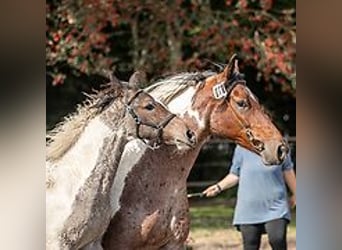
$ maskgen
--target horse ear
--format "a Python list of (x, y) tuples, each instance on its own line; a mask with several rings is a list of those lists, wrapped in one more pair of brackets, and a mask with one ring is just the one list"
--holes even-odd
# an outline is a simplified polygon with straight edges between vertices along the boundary
[(113, 74), (115, 73), (111, 73), (109, 77), (110, 79), (110, 81), (111, 83), (121, 85), (121, 83), (119, 79)]
[(114, 75), (115, 70), (103, 69), (102, 72), (103, 77), (108, 78), (110, 82), (109, 81), (108, 85), (120, 85), (122, 84), (118, 78), (116, 78), (115, 73)]
[(233, 74), (234, 73), (239, 73), (238, 63), (238, 59), (237, 54), (234, 53), (231, 57), (228, 64), (225, 68), (223, 72), (223, 75), (225, 79), (230, 79), (230, 78)]
[(145, 72), (141, 71), (137, 71), (133, 73), (129, 80), (128, 85), (129, 87), (134, 88), (136, 89), (140, 87), (140, 85), (144, 84), (146, 81), (146, 76)]
[(123, 87), (123, 83), (114, 75), (114, 72), (109, 75), (110, 81), (109, 85), (110, 84), (113, 88), (119, 89)]

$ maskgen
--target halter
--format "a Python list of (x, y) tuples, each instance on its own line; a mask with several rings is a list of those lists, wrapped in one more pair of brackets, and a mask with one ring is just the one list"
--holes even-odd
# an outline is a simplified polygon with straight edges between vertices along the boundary
[[(240, 84), (244, 86), (246, 86), (246, 81), (244, 80), (242, 75), (238, 74), (235, 74), (231, 79), (224, 82), (218, 84), (213, 87), (213, 94), (216, 99), (223, 99), (230, 98), (230, 95), (232, 91), (236, 86)], [(232, 112), (236, 119), (237, 120), (244, 131), (249, 141), (254, 148), (259, 152), (263, 151), (264, 149), (264, 143), (256, 139), (252, 132), (250, 124), (248, 123), (239, 116), (233, 106), (232, 108)], [(229, 99), (228, 102), (229, 104)]]
[[(144, 90), (141, 89), (136, 92), (125, 105), (127, 111), (132, 117), (135, 122), (136, 126), (136, 136), (141, 140), (150, 148), (154, 150), (155, 149), (159, 148), (162, 142), (162, 140), (163, 130), (176, 115), (175, 114), (171, 114), (166, 117), (166, 119), (159, 124), (155, 124), (150, 122), (144, 122), (137, 114), (131, 106), (132, 101), (137, 98)], [(152, 146), (143, 138), (140, 135), (140, 126), (142, 125), (153, 128), (153, 129), (157, 130), (157, 136)]]

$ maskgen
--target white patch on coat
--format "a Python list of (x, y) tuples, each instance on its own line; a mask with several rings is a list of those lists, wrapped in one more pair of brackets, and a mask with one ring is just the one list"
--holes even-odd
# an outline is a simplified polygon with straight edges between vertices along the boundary
[(174, 231), (176, 224), (176, 217), (174, 214), (171, 219), (170, 226), (171, 231)]
[(139, 139), (134, 139), (126, 144), (125, 148), (120, 161), (115, 177), (110, 193), (111, 200), (110, 200), (112, 211), (112, 218), (115, 214), (120, 208), (120, 199), (123, 192), (125, 186), (125, 182), (128, 175), (133, 168), (138, 162), (145, 152), (147, 146)]
[[(47, 245), (58, 245), (57, 240), (58, 242), (57, 236), (63, 227), (65, 220), (69, 217), (72, 212), (72, 205), (79, 190), (91, 173), (95, 166), (101, 149), (103, 145), (104, 138), (108, 136), (111, 131), (109, 127), (102, 122), (98, 116), (89, 123), (75, 144), (61, 159), (54, 163), (55, 167), (53, 169), (52, 173), (55, 184), (51, 189), (47, 189), (46, 194), (46, 223)], [(47, 162), (47, 168), (51, 168), (50, 162)]]
[(189, 88), (184, 91), (184, 92), (177, 96), (169, 102), (168, 107), (171, 112), (179, 115), (183, 115), (187, 112), (190, 107), (191, 109), (192, 99), (196, 91), (197, 90), (193, 87), (189, 87)]
[(193, 110), (192, 107), (192, 99), (196, 92), (196, 91), (195, 87), (190, 87), (181, 94), (177, 96), (172, 100), (170, 102), (168, 105), (169, 110), (173, 113), (174, 113), (183, 117), (187, 114), (191, 117), (193, 117), (197, 123), (199, 128), (203, 128), (205, 127), (205, 123), (203, 119), (201, 118), (199, 113), (197, 110)]
[(205, 126), (205, 124), (204, 119), (201, 118), (199, 112), (197, 110), (193, 110), (191, 107), (190, 110), (189, 108), (187, 112), (191, 118), (192, 116), (196, 121), (198, 125), (199, 128), (203, 129)]

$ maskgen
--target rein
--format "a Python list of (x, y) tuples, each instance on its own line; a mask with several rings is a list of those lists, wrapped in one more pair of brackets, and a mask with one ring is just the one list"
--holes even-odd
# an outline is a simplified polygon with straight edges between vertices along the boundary
[[(159, 148), (162, 143), (162, 140), (163, 130), (176, 115), (175, 114), (171, 114), (166, 117), (166, 119), (159, 124), (155, 124), (147, 121), (143, 121), (137, 114), (131, 106), (132, 103), (134, 99), (138, 98), (138, 96), (145, 91), (141, 89), (136, 92), (125, 105), (126, 109), (126, 110), (132, 117), (135, 122), (136, 126), (136, 136), (141, 140), (150, 148), (154, 150), (155, 149)], [(153, 128), (153, 129), (157, 130), (157, 136), (152, 146), (143, 138), (140, 135), (140, 126), (142, 125)]]

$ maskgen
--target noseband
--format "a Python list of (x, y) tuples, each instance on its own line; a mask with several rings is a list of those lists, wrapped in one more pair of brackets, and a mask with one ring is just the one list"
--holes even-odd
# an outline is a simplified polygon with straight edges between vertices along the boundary
[[(166, 119), (159, 124), (155, 124), (147, 121), (143, 121), (137, 114), (134, 110), (131, 105), (134, 99), (138, 98), (138, 96), (145, 91), (141, 89), (136, 92), (125, 105), (126, 109), (126, 110), (132, 117), (135, 122), (136, 126), (136, 136), (141, 140), (149, 147), (152, 149), (156, 149), (159, 148), (162, 143), (163, 139), (162, 138), (163, 134), (163, 130), (176, 115), (175, 114), (171, 114), (166, 117)], [(157, 136), (155, 140), (154, 141), (152, 146), (143, 138), (140, 135), (140, 126), (142, 125), (153, 128), (153, 129), (157, 130)]]

